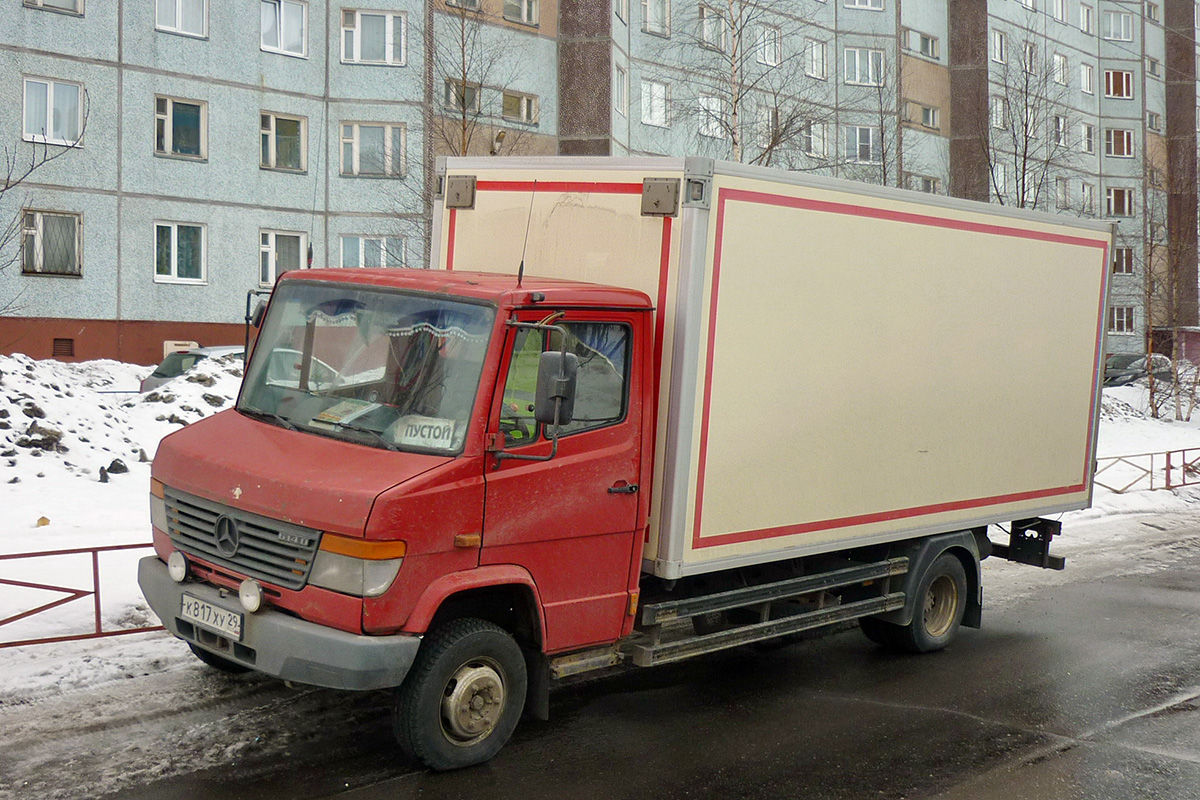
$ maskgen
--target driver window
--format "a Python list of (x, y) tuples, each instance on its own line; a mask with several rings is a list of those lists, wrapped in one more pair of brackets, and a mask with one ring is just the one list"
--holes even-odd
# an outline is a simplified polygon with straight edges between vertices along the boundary
[(536, 391), (538, 363), (543, 347), (544, 336), (542, 331), (522, 329), (517, 332), (504, 393), (500, 421), (500, 430), (504, 434), (506, 447), (518, 446), (537, 439), (537, 424), (534, 419), (533, 406)]

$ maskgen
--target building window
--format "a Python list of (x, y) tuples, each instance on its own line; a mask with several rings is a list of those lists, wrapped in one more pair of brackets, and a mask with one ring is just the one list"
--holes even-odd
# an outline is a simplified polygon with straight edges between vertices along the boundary
[(403, 268), (405, 263), (404, 239), (399, 237), (381, 236), (344, 235), (340, 237), (341, 243), (341, 266), (347, 268)]
[(819, 40), (808, 40), (806, 46), (807, 50), (806, 69), (806, 74), (810, 77), (822, 80), (826, 79), (828, 74), (827, 53), (827, 43)]
[(1081, 82), (1081, 90), (1086, 94), (1094, 94), (1094, 66), (1089, 63), (1083, 63), (1080, 68)]
[(909, 186), (912, 190), (930, 194), (938, 194), (939, 183), (936, 178), (915, 174), (911, 174), (910, 179)]
[(770, 66), (776, 66), (780, 64), (782, 59), (782, 37), (781, 30), (776, 26), (762, 25), (759, 31), (757, 59), (759, 63)]
[(342, 10), (342, 63), (352, 63), (402, 65), (406, 64), (406, 19), (405, 14), (350, 10)]
[(269, 169), (304, 171), (306, 167), (306, 119), (302, 117), (289, 116), (272, 113), (262, 113), (260, 117), (261, 135), (261, 167)]
[(1053, 135), (1056, 146), (1065, 147), (1069, 146), (1069, 125), (1066, 117), (1055, 115), (1052, 120), (1053, 124)]
[(1000, 31), (993, 31), (992, 38), (992, 53), (991, 57), (994, 62), (1003, 63), (1007, 63), (1007, 39), (1006, 34)]
[(1070, 208), (1070, 203), (1069, 182), (1067, 178), (1060, 177), (1055, 179), (1056, 206), (1060, 209), (1066, 209)]
[(205, 280), (205, 229), (204, 225), (172, 222), (156, 222), (155, 226), (156, 236), (156, 257), (155, 280), (165, 282), (188, 282), (199, 283)]
[(1067, 56), (1058, 53), (1052, 55), (1054, 81), (1061, 85), (1067, 85), (1069, 81), (1069, 68)]
[(538, 22), (538, 0), (504, 0), (503, 9), (503, 16), (507, 20), (535, 26)]
[(1133, 98), (1133, 77), (1131, 71), (1105, 70), (1105, 96), (1110, 98), (1129, 99)]
[(447, 0), (447, 6), (473, 11), (480, 11), (480, 0)]
[(641, 88), (642, 123), (664, 128), (668, 126), (668, 108), (670, 95), (669, 86), (665, 83), (649, 80), (642, 80)]
[(1106, 216), (1115, 216), (1128, 217), (1134, 215), (1134, 190), (1126, 188), (1107, 188), (1106, 193)]
[(536, 124), (538, 120), (538, 100), (537, 96), (508, 91), (504, 91), (502, 95), (502, 117), (507, 120), (529, 124)]
[(614, 0), (613, 5), (614, 11), (617, 17), (623, 22), (628, 22), (629, 16), (629, 0)]
[(762, 104), (755, 107), (754, 112), (754, 128), (755, 141), (758, 147), (765, 151), (780, 142), (781, 134), (779, 107), (768, 104)]
[(1034, 43), (1028, 42), (1023, 45), (1022, 69), (1029, 74), (1035, 74), (1037, 71), (1037, 49)]
[(1093, 125), (1084, 122), (1081, 126), (1081, 144), (1080, 148), (1082, 152), (1091, 154), (1095, 153), (1095, 129)]
[(40, 78), (24, 78), (24, 140), (51, 144), (74, 145), (78, 143), (81, 135), (83, 90), (80, 84)]
[(622, 65), (614, 64), (613, 73), (613, 106), (615, 111), (619, 114), (623, 116), (627, 114), (628, 106), (628, 70)]
[(1105, 129), (1105, 154), (1109, 156), (1127, 158), (1133, 157), (1133, 131), (1126, 129)]
[(939, 126), (939, 110), (935, 107), (919, 105), (920, 115), (920, 122), (923, 127), (936, 130)]
[(1162, 129), (1162, 119), (1161, 114), (1151, 111), (1147, 111), (1147, 126), (1150, 130), (1159, 131)]
[(1003, 129), (1007, 126), (1007, 104), (1003, 97), (994, 96), (991, 101), (990, 115), (992, 128)]
[(24, 210), (22, 217), (22, 273), (27, 274), (39, 274), (80, 276), (82, 268), (81, 247), (81, 217), (77, 214), (31, 210)]
[(658, 35), (667, 36), (670, 32), (670, 0), (642, 0), (643, 23), (642, 27), (643, 31)]
[(306, 255), (306, 234), (301, 232), (265, 231), (260, 231), (260, 285), (267, 286), (273, 285), (279, 276), (288, 271), (299, 269), (303, 266), (302, 260)]
[(24, 5), (28, 7), (45, 9), (83, 15), (84, 0), (24, 0)]
[(858, 163), (880, 163), (882, 159), (881, 137), (879, 128), (865, 126), (848, 126), (845, 131), (845, 147), (844, 154), (847, 161)]
[(827, 150), (825, 123), (809, 120), (801, 124), (798, 132), (799, 144), (801, 151), (810, 156), (820, 158), (825, 158)]
[(202, 37), (207, 36), (207, 0), (156, 0), (156, 30), (189, 36)]
[(1007, 171), (1006, 164), (996, 164), (992, 171), (992, 176), (993, 188), (997, 197), (1002, 198), (1007, 195)]
[(849, 8), (853, 8), (877, 10), (882, 10), (884, 6), (883, 0), (844, 0), (844, 7)]
[(1095, 213), (1095, 186), (1088, 183), (1081, 183), (1081, 206), (1084, 213), (1091, 214)]
[(1102, 24), (1101, 35), (1104, 39), (1116, 41), (1133, 41), (1133, 15), (1127, 12), (1105, 11), (1102, 14)]
[(1052, 7), (1052, 14), (1054, 19), (1060, 22), (1066, 22), (1067, 18), (1067, 0), (1053, 0)]
[(924, 34), (918, 34), (918, 52), (923, 56), (936, 60), (939, 56), (939, 47), (938, 38)]
[(1130, 247), (1115, 247), (1114, 251), (1112, 267), (1112, 274), (1130, 275), (1134, 274), (1134, 249)]
[(701, 95), (698, 99), (700, 115), (699, 134), (710, 138), (725, 139), (725, 129), (722, 100), (718, 97)]
[(160, 155), (179, 156), (203, 159), (207, 157), (206, 139), (207, 135), (207, 103), (196, 101), (187, 101), (169, 97), (155, 96), (155, 152)]
[(848, 84), (874, 86), (881, 86), (883, 78), (883, 51), (859, 48), (846, 48), (844, 52), (845, 68), (845, 82)]
[(1146, 18), (1150, 21), (1156, 23), (1160, 22), (1160, 10), (1157, 4), (1148, 2), (1146, 5)]
[(406, 172), (406, 127), (402, 124), (354, 123), (341, 123), (341, 175), (401, 177)]
[(261, 50), (302, 57), (306, 56), (306, 29), (307, 3), (296, 0), (260, 0), (261, 32)]
[(1109, 308), (1108, 332), (1113, 333), (1134, 333), (1134, 306), (1114, 306)]
[(1019, 3), (1025, 8), (1029, 10), (1035, 10), (1036, 6), (1035, 4), (1035, 0), (1018, 0)]
[(725, 37), (726, 33), (724, 17), (717, 11), (707, 6), (700, 5), (699, 10), (700, 40), (702, 46), (724, 52), (725, 47)]
[(1094, 34), (1095, 30), (1094, 15), (1094, 10), (1092, 6), (1085, 4), (1081, 4), (1080, 9), (1080, 30), (1086, 34)]
[(1161, 63), (1159, 60), (1152, 58), (1147, 58), (1147, 73), (1152, 76), (1157, 77), (1161, 77), (1162, 72), (1161, 67)]
[(478, 113), (480, 109), (480, 87), (476, 84), (470, 83), (464, 84), (459, 81), (447, 80), (444, 87), (444, 104), (447, 109), (459, 112)]

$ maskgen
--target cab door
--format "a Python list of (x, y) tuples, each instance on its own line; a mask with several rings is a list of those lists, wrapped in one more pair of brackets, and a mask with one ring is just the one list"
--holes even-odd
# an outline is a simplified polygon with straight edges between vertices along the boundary
[[(567, 350), (580, 357), (573, 422), (560, 427), (557, 452), (548, 460), (526, 460), (507, 456), (548, 457), (553, 450), (547, 427), (535, 424), (532, 409), (539, 355), (544, 349), (560, 349), (560, 334), (528, 329), (509, 329), (507, 351), (489, 423), (493, 443), (486, 467), (486, 499), (481, 564), (518, 564), (530, 570), (543, 602), (549, 652), (618, 639), (630, 605), (635, 551), (640, 559), (639, 515), (643, 438), (642, 370), (638, 368), (641, 343), (634, 338), (647, 313), (570, 311), (554, 316), (553, 323), (568, 329)], [(517, 315), (521, 323), (547, 320), (549, 311)]]

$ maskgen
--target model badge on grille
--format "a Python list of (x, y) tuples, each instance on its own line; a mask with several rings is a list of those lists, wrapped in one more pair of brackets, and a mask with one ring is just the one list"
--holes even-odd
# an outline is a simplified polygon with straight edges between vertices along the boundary
[(240, 543), (240, 536), (235, 520), (222, 514), (216, 521), (214, 525), (214, 533), (217, 548), (221, 554), (227, 557), (232, 557), (237, 553)]

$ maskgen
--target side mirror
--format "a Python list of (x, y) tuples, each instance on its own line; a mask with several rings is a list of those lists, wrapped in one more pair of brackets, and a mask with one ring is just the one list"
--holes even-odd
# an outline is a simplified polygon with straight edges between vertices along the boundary
[(257, 304), (253, 312), (249, 323), (256, 329), (260, 328), (264, 317), (267, 305), (265, 301), (260, 300)]
[(577, 382), (578, 358), (577, 354), (552, 351), (540, 353), (534, 409), (535, 419), (540, 423), (554, 425), (565, 425), (572, 421)]

